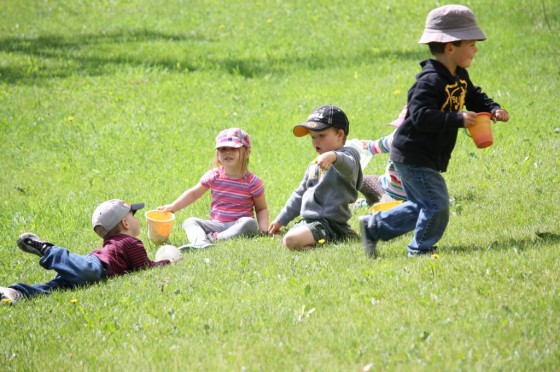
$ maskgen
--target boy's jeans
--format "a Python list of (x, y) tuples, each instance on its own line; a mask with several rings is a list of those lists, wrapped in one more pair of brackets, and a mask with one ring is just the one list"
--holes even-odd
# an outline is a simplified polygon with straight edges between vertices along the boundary
[(54, 279), (47, 283), (43, 284), (30, 285), (22, 283), (17, 283), (9, 287), (20, 291), (25, 297), (32, 297), (41, 294), (49, 294), (53, 289), (72, 288), (76, 286), (82, 285), (99, 281), (106, 276), (106, 272), (100, 260), (93, 254), (80, 255), (70, 252), (66, 249), (57, 246), (53, 246), (46, 255), (41, 258), (39, 262), (42, 267), (48, 270), (55, 270), (57, 274)]
[(408, 246), (408, 252), (412, 255), (431, 252), (435, 249), (434, 245), (441, 239), (449, 221), (449, 196), (445, 181), (439, 172), (429, 168), (400, 163), (394, 163), (400, 175), (408, 200), (402, 204), (386, 212), (381, 212), (369, 218), (367, 232), (370, 238), (384, 240), (389, 240), (413, 230), (414, 234), (413, 240)]

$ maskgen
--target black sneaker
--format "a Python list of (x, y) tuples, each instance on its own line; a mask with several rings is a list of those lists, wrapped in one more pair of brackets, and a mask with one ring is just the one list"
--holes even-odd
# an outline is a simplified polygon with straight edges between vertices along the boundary
[(28, 253), (34, 254), (40, 257), (42, 257), (48, 253), (53, 244), (49, 242), (41, 240), (37, 235), (30, 233), (23, 233), (18, 239), (17, 244), (20, 249)]
[(23, 297), (22, 293), (12, 288), (0, 287), (0, 304), (5, 304), (12, 305), (16, 303), (19, 299)]
[(369, 238), (367, 234), (367, 230), (368, 218), (371, 216), (360, 216), (359, 219), (360, 230), (361, 234), (363, 247), (365, 252), (368, 257), (377, 258), (377, 251), (376, 247), (377, 243), (377, 239), (375, 240)]

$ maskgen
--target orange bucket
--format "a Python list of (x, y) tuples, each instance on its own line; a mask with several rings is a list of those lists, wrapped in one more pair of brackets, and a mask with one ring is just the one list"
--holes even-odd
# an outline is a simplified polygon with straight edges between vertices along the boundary
[(475, 125), (468, 128), (468, 130), (475, 144), (479, 148), (485, 148), (491, 146), (493, 143), (491, 128), (491, 120), (492, 114), (485, 112), (480, 112), (482, 113), (477, 113)]
[(158, 245), (164, 242), (168, 239), (172, 229), (175, 217), (173, 213), (169, 212), (165, 212), (160, 210), (153, 210), (145, 213), (145, 217), (147, 221), (148, 231), (148, 238)]

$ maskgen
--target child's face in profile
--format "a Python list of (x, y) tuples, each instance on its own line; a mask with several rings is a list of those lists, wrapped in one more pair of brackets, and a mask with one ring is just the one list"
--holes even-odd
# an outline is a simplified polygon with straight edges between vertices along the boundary
[(344, 131), (334, 128), (329, 128), (322, 131), (310, 131), (309, 134), (312, 140), (312, 144), (315, 149), (317, 153), (322, 154), (326, 152), (336, 150), (344, 146), (344, 142), (343, 144)]
[(462, 68), (468, 68), (471, 64), (475, 54), (479, 50), (476, 46), (476, 40), (470, 40), (468, 41), (462, 41), (460, 46), (452, 45), (451, 51), (452, 49), (451, 57), (456, 65)]
[(127, 234), (134, 237), (138, 237), (140, 233), (140, 224), (138, 220), (135, 216), (136, 211), (130, 211), (125, 218), (128, 226), (126, 233)]

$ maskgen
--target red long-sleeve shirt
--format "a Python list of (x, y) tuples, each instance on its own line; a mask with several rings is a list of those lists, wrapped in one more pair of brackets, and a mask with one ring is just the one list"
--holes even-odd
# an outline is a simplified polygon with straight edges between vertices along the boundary
[(127, 272), (158, 266), (169, 264), (170, 260), (164, 260), (156, 262), (151, 261), (148, 257), (147, 252), (141, 240), (125, 234), (116, 234), (103, 240), (103, 248), (94, 250), (91, 253), (98, 257), (107, 267), (107, 277), (123, 275)]

